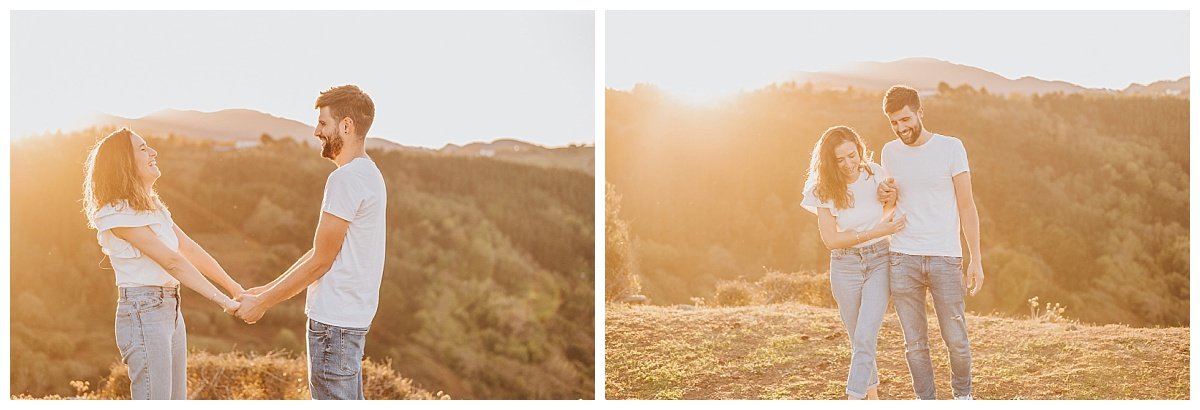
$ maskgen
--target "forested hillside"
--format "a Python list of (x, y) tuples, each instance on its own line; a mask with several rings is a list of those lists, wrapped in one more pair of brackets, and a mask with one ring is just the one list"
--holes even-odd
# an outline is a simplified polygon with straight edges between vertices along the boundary
[[(592, 176), (578, 171), (530, 166), (484, 158), (461, 158), (400, 151), (368, 151), (384, 174), (388, 189), (388, 250), (378, 311), (367, 339), (366, 355), (377, 362), (391, 359), (393, 368), (428, 391), (444, 391), (456, 398), (592, 398), (594, 366), (594, 185)], [(11, 144), (11, 363), (11, 374), (13, 394), (71, 394), (71, 380), (98, 381), (119, 358), (112, 331), (116, 297), (113, 273), (100, 267), (102, 255), (79, 204), (86, 150), (109, 130), (92, 130), (20, 139)], [(143, 135), (159, 151), (160, 193), (179, 226), (206, 248), (246, 288), (263, 284), (277, 276), (311, 246), (326, 176), (335, 167), (314, 149), (284, 138), (241, 150), (206, 141), (177, 136)], [(304, 351), (303, 294), (273, 309), (256, 325), (245, 325), (190, 291), (183, 295), (190, 347), (210, 351)]]

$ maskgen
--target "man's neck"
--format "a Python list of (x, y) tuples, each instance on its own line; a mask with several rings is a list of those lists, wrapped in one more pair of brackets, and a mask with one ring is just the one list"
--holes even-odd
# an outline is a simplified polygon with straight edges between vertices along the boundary
[(367, 158), (368, 157), (365, 151), (365, 147), (361, 146), (354, 147), (345, 147), (340, 154), (335, 158), (334, 162), (339, 168), (351, 162), (356, 158), (361, 157)]

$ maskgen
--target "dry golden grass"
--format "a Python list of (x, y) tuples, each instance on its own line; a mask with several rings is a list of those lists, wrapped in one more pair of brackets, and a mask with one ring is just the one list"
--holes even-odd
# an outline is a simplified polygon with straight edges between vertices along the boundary
[[(606, 399), (843, 399), (851, 349), (836, 310), (797, 304), (777, 304), (751, 307), (682, 309), (673, 307), (613, 305), (606, 309)], [(1115, 325), (1095, 326), (982, 316), (967, 319), (972, 346), (974, 395), (978, 399), (1189, 399), (1190, 328), (1133, 328)], [(905, 359), (902, 334), (894, 313), (889, 311), (879, 338), (880, 397), (886, 399), (914, 399)], [(940, 340), (936, 320), (930, 315), (931, 352), (939, 398), (949, 398), (949, 366), (944, 343)]]
[[(235, 400), (266, 399), (307, 400), (309, 396), (306, 376), (307, 368), (304, 356), (275, 351), (264, 355), (253, 355), (237, 352), (214, 355), (201, 351), (191, 351), (188, 356), (188, 399), (231, 399)], [(364, 395), (366, 399), (450, 399), (442, 392), (431, 393), (414, 385), (411, 379), (403, 378), (393, 370), (390, 363), (379, 363), (366, 359), (363, 364)], [(124, 364), (113, 364), (110, 374), (94, 392), (89, 383), (80, 381), (69, 382), (79, 393), (71, 397), (51, 396), (40, 399), (130, 399), (129, 380)], [(18, 395), (12, 399), (35, 399), (30, 396)]]

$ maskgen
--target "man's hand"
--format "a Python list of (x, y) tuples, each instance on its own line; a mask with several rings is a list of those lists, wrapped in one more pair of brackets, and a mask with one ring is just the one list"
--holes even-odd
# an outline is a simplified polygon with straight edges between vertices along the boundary
[(236, 312), (237, 317), (249, 324), (254, 324), (263, 316), (270, 307), (263, 300), (260, 295), (252, 294), (248, 291), (239, 298), (241, 303), (239, 308)]
[(877, 191), (878, 200), (883, 203), (896, 202), (896, 197), (897, 189), (894, 178), (887, 178), (884, 182), (879, 184)]
[(970, 295), (975, 296), (983, 286), (984, 280), (984, 272), (980, 261), (972, 260), (969, 265), (966, 274), (967, 277), (966, 284), (967, 289), (970, 290)]

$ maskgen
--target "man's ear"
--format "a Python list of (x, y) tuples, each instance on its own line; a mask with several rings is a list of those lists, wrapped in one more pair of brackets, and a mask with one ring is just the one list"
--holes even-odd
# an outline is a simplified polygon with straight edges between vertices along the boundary
[(353, 119), (347, 116), (343, 118), (339, 124), (339, 128), (345, 135), (350, 136), (355, 136), (355, 125)]

